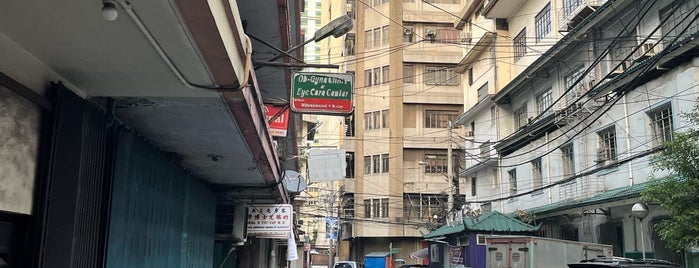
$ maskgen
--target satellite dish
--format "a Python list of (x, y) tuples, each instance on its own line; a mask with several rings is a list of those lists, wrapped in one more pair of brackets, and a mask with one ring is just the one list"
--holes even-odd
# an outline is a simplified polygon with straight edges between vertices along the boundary
[(293, 170), (285, 170), (283, 179), (283, 183), (287, 191), (294, 193), (302, 192), (307, 188), (307, 184), (306, 179), (297, 172)]

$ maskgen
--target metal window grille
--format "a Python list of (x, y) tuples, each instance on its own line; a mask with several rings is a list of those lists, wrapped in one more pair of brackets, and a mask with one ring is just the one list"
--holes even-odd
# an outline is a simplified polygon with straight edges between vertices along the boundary
[(561, 164), (562, 176), (566, 177), (571, 176), (574, 174), (574, 157), (573, 144), (569, 144), (560, 148), (561, 154)]
[(527, 109), (526, 105), (527, 104), (523, 105), (518, 109), (514, 112), (514, 117), (515, 129), (519, 129), (527, 124)]
[(664, 142), (672, 141), (673, 123), (671, 104), (667, 104), (653, 110), (649, 114), (651, 121), (651, 129), (652, 133), (651, 141), (654, 146), (657, 146)]
[(539, 113), (543, 113), (547, 108), (549, 108), (552, 102), (552, 92), (551, 88), (548, 89), (538, 94), (536, 97), (537, 112)]
[(609, 161), (616, 161), (617, 157), (616, 146), (616, 141), (615, 128), (611, 127), (598, 132), (599, 140), (598, 156), (597, 157), (598, 163), (603, 164)]
[(425, 110), (425, 128), (448, 128), (449, 121), (454, 122), (459, 115), (459, 111), (452, 111), (430, 110)]
[(517, 34), (513, 40), (514, 53), (513, 58), (514, 56), (514, 61), (517, 61), (525, 55), (527, 43), (526, 42), (526, 28), (525, 28)]
[(541, 158), (538, 158), (532, 161), (531, 160), (532, 176), (532, 185), (534, 189), (541, 188), (543, 185), (542, 167), (542, 163)]
[(545, 36), (547, 36), (551, 31), (552, 26), (551, 21), (551, 13), (550, 2), (535, 16), (535, 27), (536, 37), (535, 39), (538, 44)]
[(455, 69), (451, 66), (426, 66), (425, 77), (425, 84), (430, 85), (459, 85), (460, 74), (456, 73)]
[(516, 194), (517, 192), (517, 178), (516, 169), (512, 169), (508, 171), (509, 182), (510, 186), (510, 193), (512, 194)]

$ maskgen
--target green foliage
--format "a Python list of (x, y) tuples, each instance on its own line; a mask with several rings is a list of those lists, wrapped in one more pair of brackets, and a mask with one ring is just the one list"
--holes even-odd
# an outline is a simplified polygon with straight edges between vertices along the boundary
[(653, 166), (655, 174), (667, 172), (668, 176), (653, 181), (642, 193), (642, 199), (647, 202), (656, 203), (669, 212), (671, 217), (656, 225), (659, 236), (672, 248), (679, 251), (698, 244), (699, 238), (699, 132), (697, 128), (699, 124), (699, 104), (693, 111), (682, 115), (692, 127), (688, 130), (674, 133), (672, 141), (664, 144), (665, 149), (653, 159)]

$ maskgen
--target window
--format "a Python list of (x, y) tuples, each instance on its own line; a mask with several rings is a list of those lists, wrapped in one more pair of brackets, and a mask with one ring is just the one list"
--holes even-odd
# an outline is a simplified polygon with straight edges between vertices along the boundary
[(468, 84), (470, 86), (472, 85), (474, 80), (473, 73), (473, 67), (469, 67), (467, 70)]
[(355, 0), (347, 0), (347, 4), (346, 5), (347, 9), (346, 11), (348, 16), (353, 19), (356, 19), (355, 14), (356, 14), (355, 10), (356, 4)]
[(449, 128), (449, 122), (454, 122), (459, 115), (459, 111), (451, 111), (429, 110), (425, 110), (425, 128)]
[(517, 178), (516, 169), (512, 169), (508, 171), (509, 182), (510, 186), (510, 194), (516, 194), (517, 192)]
[(378, 47), (381, 45), (382, 41), (381, 34), (382, 36), (381, 28), (377, 28), (373, 29), (373, 45), (374, 47)]
[(542, 113), (551, 106), (552, 100), (552, 92), (551, 88), (549, 88), (544, 91), (543, 91), (536, 95), (536, 99), (537, 111), (540, 115)]
[(476, 196), (477, 194), (477, 189), (476, 177), (472, 177), (470, 182), (471, 186), (471, 196)]
[(650, 122), (651, 136), (651, 144), (654, 146), (659, 146), (664, 142), (668, 142), (672, 140), (673, 124), (672, 111), (670, 103), (666, 104), (652, 110), (648, 113), (651, 123)]
[(514, 56), (514, 61), (517, 61), (525, 55), (526, 51), (526, 28), (525, 28), (517, 34), (513, 40), (513, 45), (514, 51), (513, 58)]
[(373, 173), (376, 174), (381, 173), (381, 160), (379, 155), (374, 155), (373, 157), (372, 155)]
[(414, 79), (415, 75), (414, 66), (412, 65), (403, 65), (403, 83), (414, 83)]
[(367, 30), (366, 32), (365, 30), (365, 34), (364, 47), (367, 48), (371, 48), (372, 46), (372, 30)]
[(372, 169), (371, 168), (371, 156), (364, 156), (364, 174), (366, 175), (371, 174)]
[(584, 0), (563, 0), (563, 8), (564, 16), (568, 16), (572, 14), (575, 9), (582, 4)]
[(576, 100), (576, 99), (587, 91), (584, 87), (583, 80), (577, 84), (574, 83), (580, 78), (584, 71), (582, 67), (578, 67), (577, 69), (571, 72), (564, 76), (563, 81), (564, 79), (564, 90), (567, 91), (566, 95), (566, 99), (569, 104)]
[(355, 34), (353, 33), (347, 33), (345, 37), (345, 52), (344, 50), (345, 55), (354, 55), (355, 53)]
[(389, 77), (389, 65), (387, 65), (382, 67), (382, 83), (388, 83), (390, 81)]
[(487, 142), (483, 142), (479, 147), (480, 151), (480, 161), (487, 161), (490, 157), (492, 154), (494, 150), (491, 149), (491, 145), (490, 141), (485, 141)]
[(527, 124), (527, 109), (526, 105), (527, 104), (523, 105), (514, 112), (514, 117), (515, 129), (519, 129)]
[(356, 136), (355, 135), (354, 125), (355, 121), (354, 118), (354, 114), (348, 116), (346, 116), (344, 121), (345, 135), (345, 136), (350, 137)]
[(389, 26), (383, 26), (382, 28), (381, 26), (382, 38), (382, 45), (388, 45), (389, 43)]
[(388, 128), (389, 126), (389, 110), (385, 110), (381, 111), (381, 118), (382, 116), (381, 123), (381, 127), (384, 128)]
[(371, 85), (377, 85), (381, 84), (381, 67), (377, 67), (372, 69), (373, 84)]
[(364, 129), (366, 130), (370, 130), (375, 129), (375, 126), (374, 119), (371, 112), (369, 112), (364, 114)]
[(381, 157), (381, 172), (384, 173), (388, 173), (389, 171), (389, 155), (387, 154), (382, 154)]
[[(683, 40), (699, 30), (698, 25), (691, 20), (685, 18), (689, 16), (698, 14), (694, 8), (696, 4), (691, 1), (672, 1), (672, 3), (662, 8), (659, 12), (660, 18), (668, 18), (666, 22), (661, 26), (662, 36), (677, 37), (679, 38), (676, 40)], [(676, 38), (663, 38), (663, 42), (670, 42)], [(669, 44), (665, 45), (669, 47)]]
[(367, 86), (368, 87), (373, 85), (372, 72), (372, 70), (370, 69), (366, 70), (365, 71), (365, 86)]
[(448, 164), (446, 155), (425, 155), (425, 160), (426, 164), (424, 165), (425, 169), (425, 173), (446, 173), (447, 169), (447, 164)]
[(364, 201), (364, 209), (365, 207), (364, 213), (364, 217), (367, 218), (371, 218), (372, 216), (371, 203), (371, 199), (367, 199), (365, 200)]
[(613, 126), (598, 132), (599, 140), (599, 145), (597, 153), (597, 162), (601, 165), (605, 164), (612, 161), (616, 161), (616, 140), (615, 129)]
[(452, 66), (426, 66), (425, 77), (425, 84), (430, 85), (459, 85), (460, 76), (455, 70)]
[(388, 214), (389, 210), (389, 198), (384, 198), (382, 199), (365, 199), (364, 202), (365, 212), (364, 218), (386, 218), (390, 215)]
[(346, 152), (346, 163), (345, 178), (354, 178), (354, 152)]
[(532, 177), (532, 186), (535, 190), (541, 188), (543, 185), (542, 166), (542, 162), (541, 158), (534, 159), (536, 160), (531, 161)]
[(565, 178), (574, 175), (575, 171), (574, 166), (574, 158), (573, 143), (562, 146), (560, 149), (561, 153), (561, 174), (563, 178)]
[(488, 85), (487, 81), (484, 85), (479, 88), (478, 88), (477, 92), (477, 96), (479, 101), (487, 97), (488, 95)]
[(551, 26), (551, 21), (550, 2), (535, 16), (535, 29), (536, 35), (535, 39), (536, 43), (538, 43), (551, 32), (552, 24)]

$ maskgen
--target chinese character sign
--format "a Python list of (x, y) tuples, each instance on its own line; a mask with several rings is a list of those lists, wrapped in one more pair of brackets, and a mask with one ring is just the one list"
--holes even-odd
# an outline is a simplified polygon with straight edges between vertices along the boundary
[(293, 215), (292, 217), (293, 210), (291, 205), (285, 204), (280, 205), (256, 205), (250, 207), (247, 219), (248, 233), (250, 235), (264, 235), (288, 233), (292, 231), (293, 221)]

